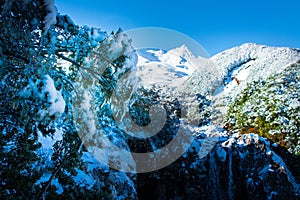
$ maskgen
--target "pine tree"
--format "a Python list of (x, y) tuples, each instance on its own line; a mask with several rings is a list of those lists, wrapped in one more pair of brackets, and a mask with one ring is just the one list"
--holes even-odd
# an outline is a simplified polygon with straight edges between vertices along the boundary
[[(52, 0), (0, 0), (0, 63), (1, 67), (0, 74), (0, 99), (1, 103), (0, 114), (0, 196), (4, 198), (22, 199), (31, 198), (65, 198), (69, 197), (78, 198), (93, 198), (93, 194), (103, 198), (109, 196), (112, 189), (108, 186), (100, 186), (85, 187), (74, 181), (74, 177), (81, 171), (91, 177), (97, 179), (93, 173), (103, 173), (102, 179), (95, 182), (108, 181), (109, 173), (105, 173), (100, 169), (87, 172), (87, 163), (83, 160), (82, 156), (85, 149), (78, 134), (78, 129), (74, 123), (74, 98), (81, 95), (84, 90), (92, 91), (96, 101), (103, 102), (101, 95), (97, 97), (97, 92), (111, 93), (118, 75), (122, 72), (126, 57), (126, 51), (129, 47), (129, 41), (125, 40), (118, 35), (109, 35), (97, 28), (84, 27), (76, 26), (68, 16), (58, 15)], [(93, 77), (90, 82), (80, 82), (86, 77)], [(114, 47), (114, 43), (121, 43), (121, 50)], [(48, 148), (42, 140), (52, 141)], [(54, 138), (61, 134), (61, 139)]]

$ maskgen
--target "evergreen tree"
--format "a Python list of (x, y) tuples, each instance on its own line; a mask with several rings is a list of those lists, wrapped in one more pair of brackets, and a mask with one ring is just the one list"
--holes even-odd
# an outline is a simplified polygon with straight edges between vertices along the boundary
[[(78, 134), (79, 129), (74, 122), (74, 101), (82, 96), (85, 90), (92, 91), (95, 99), (100, 102), (104, 101), (101, 95), (97, 97), (95, 91), (110, 93), (113, 89), (113, 82), (122, 71), (126, 60), (130, 41), (120, 38), (120, 34), (108, 35), (100, 29), (76, 26), (68, 16), (58, 15), (53, 0), (0, 0), (0, 67), (0, 99), (1, 103), (0, 118), (0, 196), (4, 198), (20, 199), (45, 198), (92, 198), (96, 195), (100, 198), (109, 197), (114, 190), (112, 186), (103, 185), (101, 181), (114, 182), (109, 179), (110, 173), (106, 172), (99, 168), (88, 170), (88, 160), (83, 157), (85, 149)], [(80, 182), (74, 179), (80, 172), (94, 180), (95, 184), (83, 186)], [(100, 72), (105, 72), (102, 77)], [(92, 81), (81, 81), (84, 79)], [(81, 126), (85, 128), (85, 123)]]

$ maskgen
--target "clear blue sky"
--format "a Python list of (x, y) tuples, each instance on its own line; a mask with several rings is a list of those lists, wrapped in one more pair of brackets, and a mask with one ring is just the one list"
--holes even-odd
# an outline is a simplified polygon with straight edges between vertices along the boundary
[(185, 0), (179, 1), (173, 0), (153, 0), (149, 1), (137, 0), (118, 1), (110, 0), (56, 0), (56, 4), (60, 13), (69, 15), (77, 24), (95, 26), (107, 31), (117, 30), (119, 26), (124, 30), (145, 27), (160, 27), (172, 29), (188, 35), (197, 41), (207, 50), (211, 56), (223, 50), (248, 42), (252, 42), (275, 46), (286, 46), (300, 48), (300, 0), (286, 0), (282, 1), (274, 0), (253, 0), (249, 1), (237, 0), (210, 0), (204, 1), (198, 0)]

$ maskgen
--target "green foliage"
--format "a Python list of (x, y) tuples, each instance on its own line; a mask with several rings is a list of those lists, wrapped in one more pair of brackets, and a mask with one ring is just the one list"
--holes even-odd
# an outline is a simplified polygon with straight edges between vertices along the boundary
[(237, 129), (243, 133), (247, 133), (251, 132), (256, 133), (271, 140), (279, 144), (295, 154), (300, 154), (300, 148), (299, 144), (300, 138), (299, 121), (300, 109), (299, 98), (300, 92), (299, 73), (299, 64), (293, 64), (287, 68), (281, 73), (275, 75), (269, 78), (265, 81), (260, 81), (249, 84), (247, 88), (237, 97), (235, 101), (230, 107), (227, 116), (227, 122), (229, 129)]

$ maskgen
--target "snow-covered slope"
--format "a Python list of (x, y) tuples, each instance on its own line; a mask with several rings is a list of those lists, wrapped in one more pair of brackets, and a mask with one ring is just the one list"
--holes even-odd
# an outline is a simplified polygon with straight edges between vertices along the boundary
[(144, 87), (148, 87), (155, 84), (156, 86), (163, 87), (167, 86), (171, 88), (178, 87), (184, 83), (193, 73), (201, 67), (201, 65), (206, 59), (199, 57), (194, 56), (192, 52), (185, 46), (183, 46), (167, 51), (159, 49), (141, 49), (137, 51), (138, 56), (137, 69), (136, 75), (141, 79), (141, 83)]
[[(256, 72), (256, 76), (263, 78), (267, 77), (272, 73), (277, 73), (283, 70), (285, 66), (286, 66), (299, 60), (300, 56), (300, 50), (284, 47), (273, 47), (251, 43), (247, 43), (240, 46), (229, 49), (218, 54), (212, 57), (212, 59), (218, 67), (219, 70), (221, 70), (224, 76), (229, 75), (233, 75), (242, 70), (237, 68), (239, 67), (241, 68), (247, 66), (254, 66)], [(247, 77), (243, 78), (241, 76), (241, 80), (243, 80)], [(260, 72), (266, 72), (264, 73), (258, 73)]]
[(251, 43), (246, 43), (246, 44), (236, 47), (230, 49), (220, 53), (216, 55), (211, 58), (212, 60), (223, 77), (224, 85), (216, 91), (215, 95), (220, 95), (234, 97), (241, 91), (246, 88), (247, 83), (259, 80), (264, 80), (273, 74), (282, 72), (286, 67), (300, 60), (300, 50), (289, 48), (273, 47)]

